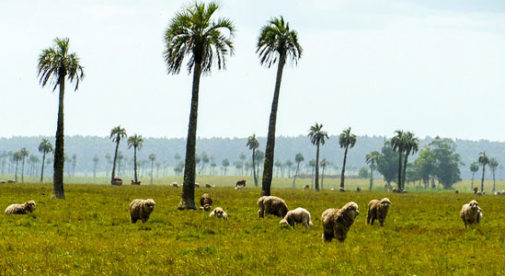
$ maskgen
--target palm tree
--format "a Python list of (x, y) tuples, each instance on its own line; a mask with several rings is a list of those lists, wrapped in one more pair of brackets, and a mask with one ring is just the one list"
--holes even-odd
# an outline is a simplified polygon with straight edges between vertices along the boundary
[(321, 183), (321, 189), (324, 189), (324, 175), (325, 169), (329, 163), (325, 158), (321, 160), (320, 164), (322, 168)]
[(405, 150), (404, 134), (403, 130), (397, 130), (395, 131), (396, 135), (391, 138), (391, 144), (394, 151), (398, 152), (399, 156), (398, 175), (398, 189), (401, 190), (402, 188), (402, 184), (401, 186), (402, 180), (402, 155)]
[(44, 167), (46, 159), (46, 154), (53, 151), (53, 147), (49, 140), (44, 138), (40, 144), (39, 145), (38, 150), (43, 154), (41, 170), (41, 176), (40, 180), (41, 184), (43, 182), (44, 172)]
[(94, 167), (93, 168), (93, 178), (95, 182), (96, 176), (96, 170), (99, 160), (99, 158), (96, 154), (93, 158)]
[(285, 165), (286, 166), (288, 171), (288, 176), (286, 177), (290, 178), (291, 176), (291, 169), (292, 171), (293, 162), (290, 160), (286, 160)]
[(226, 159), (222, 160), (222, 164), (224, 172), (225, 177), (227, 174), (227, 170), (230, 164), (229, 160), (225, 158)]
[(401, 188), (402, 192), (405, 189), (406, 171), (408, 160), (408, 156), (411, 154), (415, 154), (418, 150), (419, 143), (419, 139), (417, 137), (416, 138), (412, 132), (408, 131), (408, 132), (404, 133), (404, 145), (405, 155), (403, 168), (402, 177), (402, 183)]
[(153, 182), (153, 177), (154, 163), (156, 159), (156, 155), (155, 153), (151, 153), (148, 157), (151, 162), (151, 179), (150, 183), (152, 186)]
[(69, 38), (55, 38), (55, 47), (44, 49), (39, 57), (38, 66), (38, 72), (40, 84), (44, 87), (49, 82), (54, 85), (53, 92), (59, 86), (59, 103), (57, 125), (55, 150), (54, 159), (54, 175), (53, 180), (54, 192), (54, 198), (65, 199), (63, 184), (64, 162), (64, 103), (65, 77), (71, 82), (76, 81), (75, 90), (77, 90), (80, 82), (84, 77), (84, 72), (79, 59), (75, 53), (69, 53)]
[(314, 173), (316, 165), (316, 161), (313, 159), (309, 161), (308, 165), (311, 169), (311, 190), (313, 187), (314, 177)]
[(373, 151), (369, 153), (365, 156), (366, 162), (369, 165), (370, 169), (370, 183), (369, 190), (371, 191), (373, 187), (373, 173), (374, 171), (377, 167), (377, 161), (378, 161), (380, 157), (380, 153), (377, 151)]
[(233, 44), (231, 38), (233, 37), (235, 28), (232, 22), (226, 18), (220, 18), (216, 21), (212, 20), (212, 17), (219, 7), (216, 3), (212, 2), (207, 4), (195, 2), (191, 7), (186, 8), (175, 15), (171, 20), (169, 26), (166, 30), (165, 35), (166, 48), (164, 53), (164, 57), (168, 67), (168, 73), (175, 74), (179, 73), (183, 63), (185, 56), (189, 56), (188, 67), (189, 72), (193, 71), (193, 80), (192, 95), (186, 149), (186, 158), (185, 163), (183, 192), (178, 209), (197, 209), (194, 202), (195, 164), (197, 119), (198, 108), (199, 88), (201, 73), (210, 72), (214, 63), (217, 64), (218, 69), (224, 69), (226, 64), (226, 54), (233, 54)]
[(486, 155), (485, 152), (480, 152), (478, 160), (479, 164), (482, 165), (482, 171), (481, 188), (481, 192), (483, 193), (484, 182), (485, 172), (485, 168), (486, 164), (488, 164), (490, 160), (489, 159)]
[(256, 150), (259, 146), (259, 143), (257, 139), (255, 134), (254, 134), (250, 136), (249, 136), (247, 140), (246, 147), (247, 145), (249, 149), (252, 150), (252, 162), (253, 174), (255, 185), (255, 187), (258, 187), (258, 181), (257, 177), (255, 161), (256, 161), (256, 155), (255, 157)]
[(22, 166), (22, 173), (21, 177), (22, 179), (22, 183), (24, 183), (24, 170), (26, 157), (30, 156), (29, 155), (29, 152), (24, 146), (19, 152), (21, 156)]
[(16, 164), (15, 169), (15, 180), (17, 183), (18, 167), (19, 160), (20, 161), (23, 159), (22, 156), (22, 155), (20, 151), (18, 151), (14, 153), (13, 152), (12, 159)]
[(277, 74), (272, 105), (270, 114), (266, 148), (265, 155), (264, 168), (262, 184), (262, 195), (270, 196), (272, 177), (272, 173), (274, 162), (275, 134), (276, 128), (276, 121), (281, 82), (284, 66), (288, 58), (297, 63), (302, 54), (302, 48), (298, 41), (297, 32), (290, 29), (289, 23), (281, 16), (280, 18), (273, 18), (266, 25), (261, 28), (260, 35), (258, 39), (256, 52), (259, 56), (261, 64), (269, 68), (273, 65), (278, 62)]
[(120, 126), (117, 126), (112, 129), (110, 134), (110, 138), (116, 144), (113, 162), (113, 164), (111, 176), (111, 185), (113, 181), (114, 182), (116, 166), (117, 162), (118, 152), (119, 146), (121, 139), (127, 137), (126, 130)]
[(295, 175), (293, 181), (292, 187), (295, 188), (295, 185), (296, 179), (298, 175), (300, 164), (300, 163), (304, 161), (304, 157), (302, 153), (297, 153), (295, 157), (295, 161), (297, 164)]
[(247, 157), (246, 156), (242, 151), (239, 156), (239, 160), (240, 159), (243, 166), (242, 165), (241, 173), (242, 177), (244, 174), (244, 169), (245, 161)]
[(495, 173), (496, 169), (498, 168), (499, 164), (495, 158), (491, 158), (489, 161), (489, 166), (491, 170), (493, 177), (493, 187), (492, 192), (494, 193), (496, 190)]
[(343, 130), (343, 131), (339, 136), (339, 144), (341, 148), (345, 148), (343, 163), (341, 175), (341, 179), (340, 188), (342, 191), (344, 188), (345, 171), (347, 155), (348, 151), (349, 148), (353, 148), (355, 144), (357, 139), (356, 135), (351, 133), (351, 129), (350, 127), (348, 128)]
[(320, 145), (324, 145), (325, 143), (325, 139), (329, 139), (329, 137), (326, 131), (322, 131), (322, 129), (323, 125), (321, 124), (315, 123), (315, 125), (311, 126), (309, 130), (308, 137), (309, 137), (312, 144), (317, 146), (316, 147), (316, 151), (315, 170), (315, 187), (316, 191), (319, 191), (319, 159)]
[(134, 151), (134, 179), (135, 183), (140, 183), (138, 182), (137, 169), (137, 150), (139, 150), (142, 148), (144, 140), (143, 139), (141, 135), (134, 134), (134, 135), (129, 137), (127, 141), (128, 147), (129, 149), (133, 147)]
[(474, 177), (475, 173), (479, 170), (479, 163), (477, 162), (472, 162), (470, 166), (470, 170), (472, 173), (471, 190), (473, 190), (474, 182)]

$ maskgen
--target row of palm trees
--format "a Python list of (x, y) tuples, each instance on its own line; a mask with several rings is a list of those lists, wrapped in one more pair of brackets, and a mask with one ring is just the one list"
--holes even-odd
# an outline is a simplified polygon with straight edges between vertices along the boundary
[(484, 191), (484, 185), (485, 169), (487, 164), (491, 170), (493, 178), (493, 184), (492, 193), (496, 192), (496, 187), (495, 172), (499, 165), (498, 161), (494, 158), (489, 158), (484, 151), (479, 153), (478, 161), (474, 162), (470, 165), (470, 169), (472, 173), (472, 177), (471, 188), (473, 189), (474, 174), (479, 170), (479, 165), (482, 166), (481, 190), (481, 193), (485, 192)]

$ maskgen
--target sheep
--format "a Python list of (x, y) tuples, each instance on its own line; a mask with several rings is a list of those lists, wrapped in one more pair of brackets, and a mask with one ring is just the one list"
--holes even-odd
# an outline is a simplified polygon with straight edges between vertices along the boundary
[(0, 183), (0, 184), (4, 184), (7, 183), (5, 180), (1, 180)]
[(274, 196), (263, 196), (258, 199), (257, 203), (260, 208), (258, 212), (259, 218), (263, 218), (266, 214), (272, 214), (276, 216), (283, 217), (287, 214), (288, 210), (289, 210), (287, 205), (284, 200), (278, 197)]
[(36, 207), (36, 205), (35, 201), (31, 200), (29, 201), (28, 201), (23, 204), (12, 204), (8, 206), (5, 210), (5, 214), (26, 214), (30, 213), (34, 211)]
[(238, 191), (239, 191), (244, 187), (242, 186), (235, 186), (234, 189)]
[(200, 203), (202, 207), (200, 209), (207, 211), (210, 211), (212, 203), (212, 200), (209, 194), (208, 193), (204, 193), (201, 197), (200, 199)]
[(172, 184), (171, 182), (171, 186), (175, 188), (179, 188), (180, 186), (177, 182), (173, 182)]
[(475, 200), (471, 200), (468, 204), (464, 204), (460, 212), (461, 219), (463, 220), (466, 229), (467, 225), (475, 224), (478, 224), (481, 220), (483, 216), (482, 211), (482, 209), (478, 206), (478, 202)]
[(224, 209), (220, 207), (216, 207), (209, 215), (209, 217), (213, 217), (214, 216), (218, 218), (221, 218), (227, 220), (228, 218), (227, 214), (224, 210)]
[(156, 204), (154, 200), (152, 199), (146, 199), (148, 200), (140, 199), (135, 199), (129, 204), (130, 210), (131, 223), (136, 223), (136, 221), (140, 219), (144, 223), (149, 219), (150, 215), (154, 209), (155, 204)]
[(339, 192), (345, 192), (345, 191), (343, 187), (340, 187), (339, 190)]
[(303, 208), (299, 207), (295, 209), (287, 212), (287, 213), (282, 220), (280, 220), (279, 224), (287, 224), (295, 228), (295, 224), (298, 223), (302, 223), (305, 227), (307, 229), (311, 226), (313, 225), (309, 211)]
[(361, 192), (361, 188), (358, 186), (356, 190), (357, 192)]
[(356, 217), (359, 215), (358, 206), (355, 202), (349, 202), (340, 209), (336, 209), (332, 208), (325, 210), (322, 214), (323, 233), (322, 236), (324, 242), (330, 242), (334, 238), (341, 242), (345, 240), (348, 232)]
[(307, 183), (304, 187), (304, 189), (307, 189), (305, 190), (310, 189), (310, 187)]
[(455, 194), (459, 194), (459, 190), (455, 190)]
[(244, 179), (239, 180), (237, 181), (235, 186), (238, 187), (236, 186), (241, 186), (245, 187), (246, 185), (246, 180)]
[(206, 189), (207, 188), (211, 188), (215, 186), (210, 184), (209, 184), (205, 184)]
[(8, 180), (7, 183), (12, 183), (10, 184), (15, 183), (16, 183), (16, 180)]
[(505, 190), (501, 190), (503, 191), (499, 191), (495, 192), (495, 195), (505, 195)]
[(475, 195), (481, 196), (486, 193), (484, 192), (479, 192), (477, 187), (474, 187), (473, 190)]
[(368, 205), (368, 212), (366, 220), (366, 223), (369, 224), (373, 225), (373, 224), (376, 219), (380, 221), (380, 226), (383, 226), (389, 209), (391, 204), (390, 200), (388, 198), (384, 198), (380, 200), (380, 201), (376, 199), (370, 201)]

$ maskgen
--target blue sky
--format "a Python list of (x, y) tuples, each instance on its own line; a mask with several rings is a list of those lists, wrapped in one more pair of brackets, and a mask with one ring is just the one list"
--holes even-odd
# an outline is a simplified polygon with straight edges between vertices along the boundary
[[(501, 106), (505, 99), (505, 1), (375, 1), (369, 0), (343, 1), (220, 1), (222, 7), (220, 15), (231, 18), (238, 29), (235, 38), (235, 55), (230, 58), (226, 71), (215, 71), (201, 80), (198, 135), (202, 137), (244, 137), (254, 133), (260, 136), (266, 136), (276, 70), (261, 67), (255, 54), (255, 45), (259, 29), (270, 17), (283, 15), (298, 32), (305, 53), (297, 66), (290, 65), (286, 68), (282, 84), (277, 126), (277, 135), (304, 135), (314, 122), (323, 123), (329, 134), (336, 134), (349, 125), (359, 135), (391, 135), (397, 129), (410, 130), (422, 137), (438, 135), (451, 138), (505, 140), (505, 128), (501, 128), (499, 122), (505, 119)], [(112, 127), (121, 124), (129, 132), (151, 137), (185, 137), (187, 129), (191, 83), (191, 77), (183, 70), (180, 75), (168, 75), (162, 58), (164, 30), (169, 20), (188, 1), (146, 1), (120, 0), (99, 1), (7, 0), (0, 2), (0, 32), (4, 42), (0, 46), (0, 91), (2, 99), (0, 136), (54, 135), (56, 127), (57, 95), (48, 88), (41, 88), (37, 81), (36, 62), (41, 49), (51, 46), (54, 37), (69, 37), (72, 51), (78, 52), (87, 74), (77, 93), (67, 89), (65, 133), (106, 136)]]

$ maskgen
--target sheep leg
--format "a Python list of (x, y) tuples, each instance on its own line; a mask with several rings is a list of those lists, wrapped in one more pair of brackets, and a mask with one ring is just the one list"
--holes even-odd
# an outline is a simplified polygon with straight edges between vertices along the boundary
[(332, 238), (333, 240), (333, 235), (334, 234), (330, 233), (323, 232), (323, 233), (322, 237), (324, 242), (331, 242)]
[(133, 217), (131, 217), (131, 223), (136, 223), (137, 219)]

